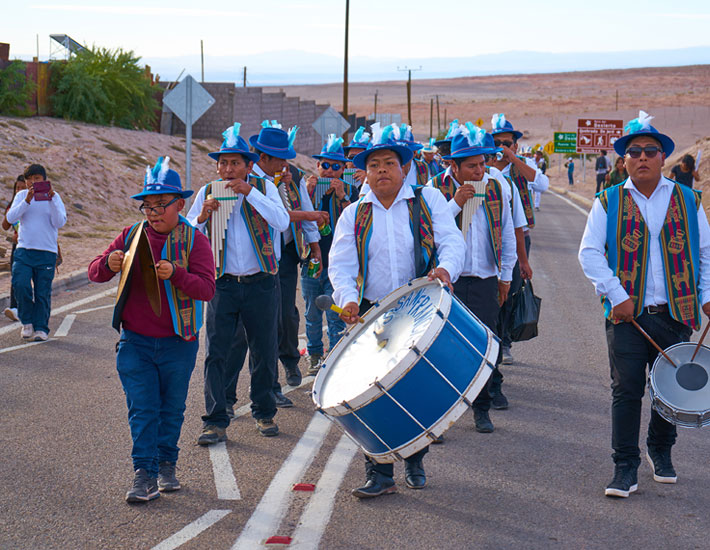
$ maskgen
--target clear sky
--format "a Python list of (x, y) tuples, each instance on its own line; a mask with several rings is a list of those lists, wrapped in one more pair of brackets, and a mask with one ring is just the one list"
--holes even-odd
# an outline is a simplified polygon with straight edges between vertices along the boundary
[[(579, 52), (669, 49), (710, 45), (710, 2), (703, 0), (623, 2), (616, 0), (537, 0), (511, 0), (486, 3), (472, 0), (350, 0), (350, 55), (407, 57), (468, 56), (514, 50), (553, 52)], [(294, 49), (338, 55), (342, 53), (345, 0), (260, 0), (254, 1), (120, 0), (0, 0), (0, 42), (11, 42), (11, 55), (26, 57), (35, 53), (38, 34), (40, 59), (45, 60), (49, 53), (49, 33), (62, 33), (89, 45), (129, 49), (143, 57), (165, 57), (199, 53), (200, 39), (204, 40), (206, 55), (240, 55)]]

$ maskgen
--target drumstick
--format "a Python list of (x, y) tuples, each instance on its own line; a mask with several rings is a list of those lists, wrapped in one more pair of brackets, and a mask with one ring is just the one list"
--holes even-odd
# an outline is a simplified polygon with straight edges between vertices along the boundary
[(702, 344), (710, 328), (710, 320), (709, 320), (696, 347), (692, 356), (690, 362), (693, 362)]
[(641, 326), (632, 318), (631, 322), (641, 333), (654, 347), (673, 367), (677, 369), (677, 366), (670, 358)]
[[(315, 303), (320, 310), (324, 311), (329, 309), (339, 314), (343, 314), (343, 309), (335, 305), (333, 300), (331, 296), (325, 295), (321, 295), (316, 298)], [(360, 323), (364, 323), (363, 319), (359, 317), (358, 322)]]

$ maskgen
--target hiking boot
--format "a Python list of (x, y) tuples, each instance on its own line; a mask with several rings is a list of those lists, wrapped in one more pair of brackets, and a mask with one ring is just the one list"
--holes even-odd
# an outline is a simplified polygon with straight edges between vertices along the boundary
[(208, 425), (204, 427), (202, 432), (197, 441), (197, 445), (202, 445), (204, 446), (213, 444), (227, 440), (226, 428), (222, 428), (214, 425)]
[(131, 503), (146, 502), (160, 497), (156, 478), (150, 476), (146, 469), (140, 468), (135, 471), (135, 475), (132, 489), (128, 491), (125, 498), (127, 502)]
[(499, 410), (504, 410), (508, 408), (509, 404), (507, 399), (500, 388), (499, 386), (496, 390), (490, 391), (491, 399), (492, 399), (491, 404), (492, 408)]
[(502, 364), (511, 364), (515, 361), (514, 360), (512, 355), (510, 346), (507, 346), (503, 345), (502, 348)]
[(637, 467), (627, 462), (623, 462), (615, 465), (614, 477), (612, 481), (607, 487), (605, 491), (606, 496), (626, 498), (632, 493), (636, 491), (638, 487), (637, 480)]
[(176, 465), (174, 462), (163, 461), (159, 463), (159, 469), (157, 481), (159, 492), (170, 492), (179, 490), (181, 487), (180, 483), (175, 475)]
[(302, 381), (302, 376), (297, 364), (292, 366), (286, 366), (284, 367), (286, 374), (286, 380), (288, 384), (293, 387), (296, 387), (300, 385)]
[(256, 424), (260, 434), (263, 436), (268, 437), (276, 436), (280, 433), (277, 424), (271, 419), (256, 419)]
[(48, 335), (46, 332), (42, 331), (35, 331), (33, 335), (33, 341), (47, 341), (48, 339)]
[(652, 447), (648, 447), (646, 457), (653, 470), (653, 478), (655, 482), (670, 484), (674, 484), (677, 480), (677, 476), (671, 461), (671, 449), (661, 449)]
[(23, 324), (21, 331), (21, 337), (24, 339), (28, 340), (32, 338), (34, 334), (33, 324)]
[(475, 428), (477, 432), (482, 433), (491, 433), (494, 431), (494, 427), (490, 419), (488, 411), (477, 409), (473, 409), (474, 413)]
[(422, 462), (421, 459), (415, 462), (405, 462), (405, 478), (406, 486), (411, 489), (421, 489), (425, 487), (426, 483), (426, 477)]
[(307, 375), (312, 376), (316, 376), (318, 373), (322, 364), (323, 359), (322, 355), (311, 355), (309, 359), (310, 359), (310, 364), (307, 370)]
[(357, 488), (352, 491), (352, 494), (358, 498), (362, 499), (367, 498), (373, 498), (382, 495), (396, 493), (397, 489), (393, 478), (371, 470), (367, 475), (367, 481), (364, 486)]
[(12, 308), (8, 307), (4, 309), (4, 315), (9, 319), (16, 322), (20, 320), (18, 315), (17, 308)]
[(289, 408), (294, 406), (292, 401), (288, 398), (281, 392), (274, 392), (275, 402), (275, 406), (278, 408)]

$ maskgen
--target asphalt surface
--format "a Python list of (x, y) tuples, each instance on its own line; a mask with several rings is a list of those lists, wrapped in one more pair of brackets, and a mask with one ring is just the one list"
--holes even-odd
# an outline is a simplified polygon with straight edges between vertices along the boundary
[[(51, 318), (52, 336), (69, 315), (76, 315), (67, 335), (33, 346), (9, 349), (22, 344), (17, 327), (0, 320), (0, 549), (99, 548), (279, 548), (262, 543), (272, 534), (294, 537), (289, 548), (354, 549), (506, 549), (707, 548), (710, 502), (709, 431), (682, 428), (672, 456), (680, 480), (675, 486), (654, 483), (647, 463), (640, 465), (639, 490), (628, 499), (608, 499), (602, 492), (612, 477), (609, 374), (601, 308), (575, 257), (586, 217), (577, 209), (551, 193), (544, 195), (531, 250), (535, 292), (543, 299), (539, 337), (513, 346), (514, 364), (502, 366), (510, 409), (490, 413), (497, 430), (491, 434), (477, 434), (468, 412), (446, 434), (445, 445), (432, 446), (425, 462), (429, 485), (419, 492), (405, 488), (402, 464), (394, 465), (399, 493), (361, 502), (349, 494), (365, 480), (362, 455), (341, 439), (341, 431), (315, 415), (308, 392), (309, 382), (289, 393), (296, 406), (277, 414), (281, 434), (273, 439), (260, 437), (248, 413), (228, 428), (227, 466), (238, 486), (239, 500), (218, 498), (221, 474), (215, 474), (210, 450), (194, 445), (201, 428), (203, 352), (201, 348), (190, 388), (177, 472), (184, 489), (143, 505), (127, 505), (122, 498), (133, 480), (125, 399), (115, 369), (116, 333), (110, 327), (111, 307), (90, 311), (113, 303), (109, 295), (72, 307), (71, 303), (110, 290), (108, 285), (93, 285), (55, 295), (52, 309), (70, 306)], [(292, 482), (316, 484), (316, 492), (291, 492)], [(246, 376), (239, 386), (239, 406), (248, 404)], [(644, 401), (644, 427), (648, 421), (649, 401)]]

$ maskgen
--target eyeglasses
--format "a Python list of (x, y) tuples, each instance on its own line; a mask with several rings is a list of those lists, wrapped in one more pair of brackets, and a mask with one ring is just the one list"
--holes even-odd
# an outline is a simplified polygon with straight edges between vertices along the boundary
[(500, 147), (502, 145), (509, 148), (512, 147), (513, 143), (512, 141), (508, 140), (503, 141), (499, 140), (494, 140), (494, 144), (496, 147)]
[(639, 147), (641, 146), (632, 146), (626, 150), (626, 154), (632, 158), (637, 159), (641, 157), (642, 151), (647, 158), (654, 158), (658, 153), (663, 151), (659, 147), (650, 145), (652, 146)]
[(139, 208), (142, 214), (146, 215), (150, 214), (159, 215), (163, 215), (167, 207), (176, 202), (180, 197), (176, 197), (164, 205), (159, 205), (152, 207), (143, 203)]
[(339, 163), (330, 163), (326, 161), (325, 162), (321, 162), (320, 166), (324, 169), (327, 170), (332, 168), (333, 171), (338, 171), (341, 169), (342, 165)]

